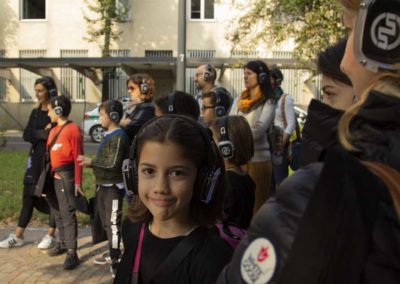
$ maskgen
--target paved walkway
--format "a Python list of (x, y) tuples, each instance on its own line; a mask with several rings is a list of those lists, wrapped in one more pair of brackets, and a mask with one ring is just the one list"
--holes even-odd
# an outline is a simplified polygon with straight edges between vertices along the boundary
[[(107, 249), (106, 242), (93, 246), (91, 244), (90, 229), (79, 229), (78, 253), (81, 263), (75, 270), (69, 271), (64, 270), (62, 266), (66, 255), (53, 257), (49, 257), (46, 252), (37, 249), (37, 245), (48, 229), (41, 227), (28, 228), (25, 233), (25, 245), (21, 247), (9, 249), (0, 249), (0, 283), (33, 283), (37, 284), (52, 283), (112, 283), (112, 278), (108, 265), (100, 266), (93, 263), (93, 259), (103, 254)], [(10, 233), (15, 232), (15, 227), (0, 225), (0, 240), (3, 240)]]

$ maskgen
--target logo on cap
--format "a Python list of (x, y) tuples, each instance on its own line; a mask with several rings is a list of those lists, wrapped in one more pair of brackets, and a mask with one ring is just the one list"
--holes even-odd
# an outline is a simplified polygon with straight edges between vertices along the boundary
[(379, 48), (385, 50), (392, 50), (396, 48), (400, 45), (400, 18), (398, 15), (391, 13), (383, 13), (376, 17), (371, 26), (371, 38), (373, 43)]
[(277, 264), (277, 259), (275, 249), (271, 242), (267, 239), (263, 238), (258, 238), (252, 242), (246, 250), (241, 260), (241, 273), (243, 280), (247, 283), (252, 283), (256, 284), (267, 283), (271, 280), (274, 274)]

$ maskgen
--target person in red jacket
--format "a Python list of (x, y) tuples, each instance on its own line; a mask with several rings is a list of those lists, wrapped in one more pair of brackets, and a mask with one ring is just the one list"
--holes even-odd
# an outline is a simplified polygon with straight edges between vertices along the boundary
[(80, 129), (76, 124), (67, 120), (71, 110), (71, 102), (69, 98), (65, 96), (59, 96), (50, 99), (48, 107), (48, 114), (52, 123), (57, 123), (57, 125), (51, 129), (47, 142), (48, 150), (50, 154), (51, 168), (54, 173), (54, 192), (49, 192), (48, 197), (50, 201), (51, 212), (54, 213), (57, 226), (59, 230), (59, 242), (47, 253), (51, 256), (61, 255), (66, 252), (67, 253), (64, 265), (64, 269), (75, 269), (79, 264), (79, 260), (76, 252), (77, 248), (77, 226), (76, 209), (79, 209), (79, 202), (83, 199), (82, 180), (82, 169), (77, 160), (78, 156), (83, 154), (83, 140)]

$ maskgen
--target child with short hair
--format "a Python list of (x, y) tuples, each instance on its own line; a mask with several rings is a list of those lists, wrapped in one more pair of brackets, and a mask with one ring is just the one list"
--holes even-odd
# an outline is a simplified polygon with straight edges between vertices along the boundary
[(200, 110), (199, 105), (195, 98), (191, 95), (187, 93), (180, 91), (173, 91), (173, 92), (162, 96), (158, 98), (154, 101), (155, 109), (155, 115), (159, 116), (167, 114), (178, 114), (187, 116), (192, 118), (197, 121), (200, 115)]
[(99, 106), (100, 120), (102, 127), (106, 129), (105, 135), (103, 140), (99, 146), (96, 156), (92, 159), (85, 156), (79, 156), (78, 160), (82, 166), (91, 167), (95, 175), (97, 188), (96, 193), (96, 201), (95, 205), (102, 224), (107, 234), (109, 253), (109, 257), (104, 254), (102, 258), (95, 259), (95, 264), (107, 264), (107, 259), (110, 258), (111, 266), (111, 271), (114, 277), (121, 252), (120, 249), (120, 233), (124, 187), (121, 167), (128, 146), (129, 136), (118, 126), (123, 114), (123, 107), (120, 101), (114, 100), (109, 100), (104, 102)]
[[(129, 219), (124, 221), (122, 232), (125, 249), (114, 283), (215, 283), (220, 272), (230, 258), (232, 251), (226, 242), (220, 238), (218, 231), (214, 225), (221, 216), (224, 196), (223, 163), (209, 132), (195, 121), (185, 116), (177, 115), (165, 115), (153, 119), (144, 125), (137, 135), (134, 145), (134, 172), (138, 180), (136, 191), (138, 195), (131, 205), (128, 212)], [(139, 282), (130, 282), (133, 277)]]
[(226, 174), (227, 193), (224, 206), (225, 218), (224, 220), (235, 224), (244, 229), (248, 229), (253, 213), (255, 194), (255, 184), (247, 172), (241, 167), (250, 161), (254, 154), (253, 140), (250, 127), (245, 117), (233, 115), (219, 118), (212, 123), (211, 128), (216, 143), (224, 160), (226, 170)]
[(50, 99), (48, 105), (48, 115), (52, 123), (58, 124), (51, 129), (47, 142), (47, 148), (49, 148), (51, 167), (54, 174), (54, 192), (50, 190), (47, 194), (51, 211), (54, 215), (59, 233), (59, 240), (54, 247), (47, 252), (51, 256), (55, 256), (67, 253), (64, 263), (64, 269), (70, 270), (76, 268), (79, 264), (79, 260), (76, 252), (77, 248), (77, 225), (76, 210), (86, 211), (86, 200), (83, 195), (82, 184), (82, 167), (78, 164), (77, 157), (83, 153), (83, 139), (80, 128), (74, 123), (69, 121), (68, 118), (71, 111), (71, 102), (69, 98), (65, 96), (57, 96)]

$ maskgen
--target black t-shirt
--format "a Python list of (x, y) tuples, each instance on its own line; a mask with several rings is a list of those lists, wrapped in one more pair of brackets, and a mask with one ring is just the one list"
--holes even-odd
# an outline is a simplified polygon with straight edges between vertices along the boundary
[(180, 241), (184, 239), (184, 236), (177, 237), (164, 239), (156, 236), (151, 233), (147, 225), (146, 224), (145, 228), (140, 261), (140, 283), (146, 284), (149, 283), (156, 270), (179, 243)]
[(248, 174), (241, 175), (233, 171), (228, 170), (226, 173), (227, 191), (227, 195), (224, 206), (224, 211), (226, 215), (225, 220), (226, 221), (232, 222), (244, 229), (246, 229), (249, 227), (253, 212), (255, 196), (255, 183)]
[[(207, 229), (204, 239), (195, 246), (179, 265), (176, 270), (168, 275), (163, 283), (168, 284), (183, 283), (194, 284), (215, 283), (224, 266), (228, 263), (232, 255), (232, 249), (220, 236), (216, 227)], [(142, 282), (140, 278), (138, 283), (145, 283), (151, 277), (155, 275), (162, 262), (166, 258), (160, 255), (166, 255), (174, 249), (178, 244), (178, 239), (183, 240), (185, 237), (172, 238), (167, 240), (158, 238), (154, 236), (146, 229), (143, 240), (140, 265), (139, 268), (139, 276), (144, 277)], [(129, 220), (125, 219), (122, 226), (122, 236), (125, 249), (118, 267), (116, 276), (114, 280), (114, 284), (127, 283), (131, 283), (132, 273), (132, 269), (138, 241), (141, 224), (137, 223), (133, 223)]]

